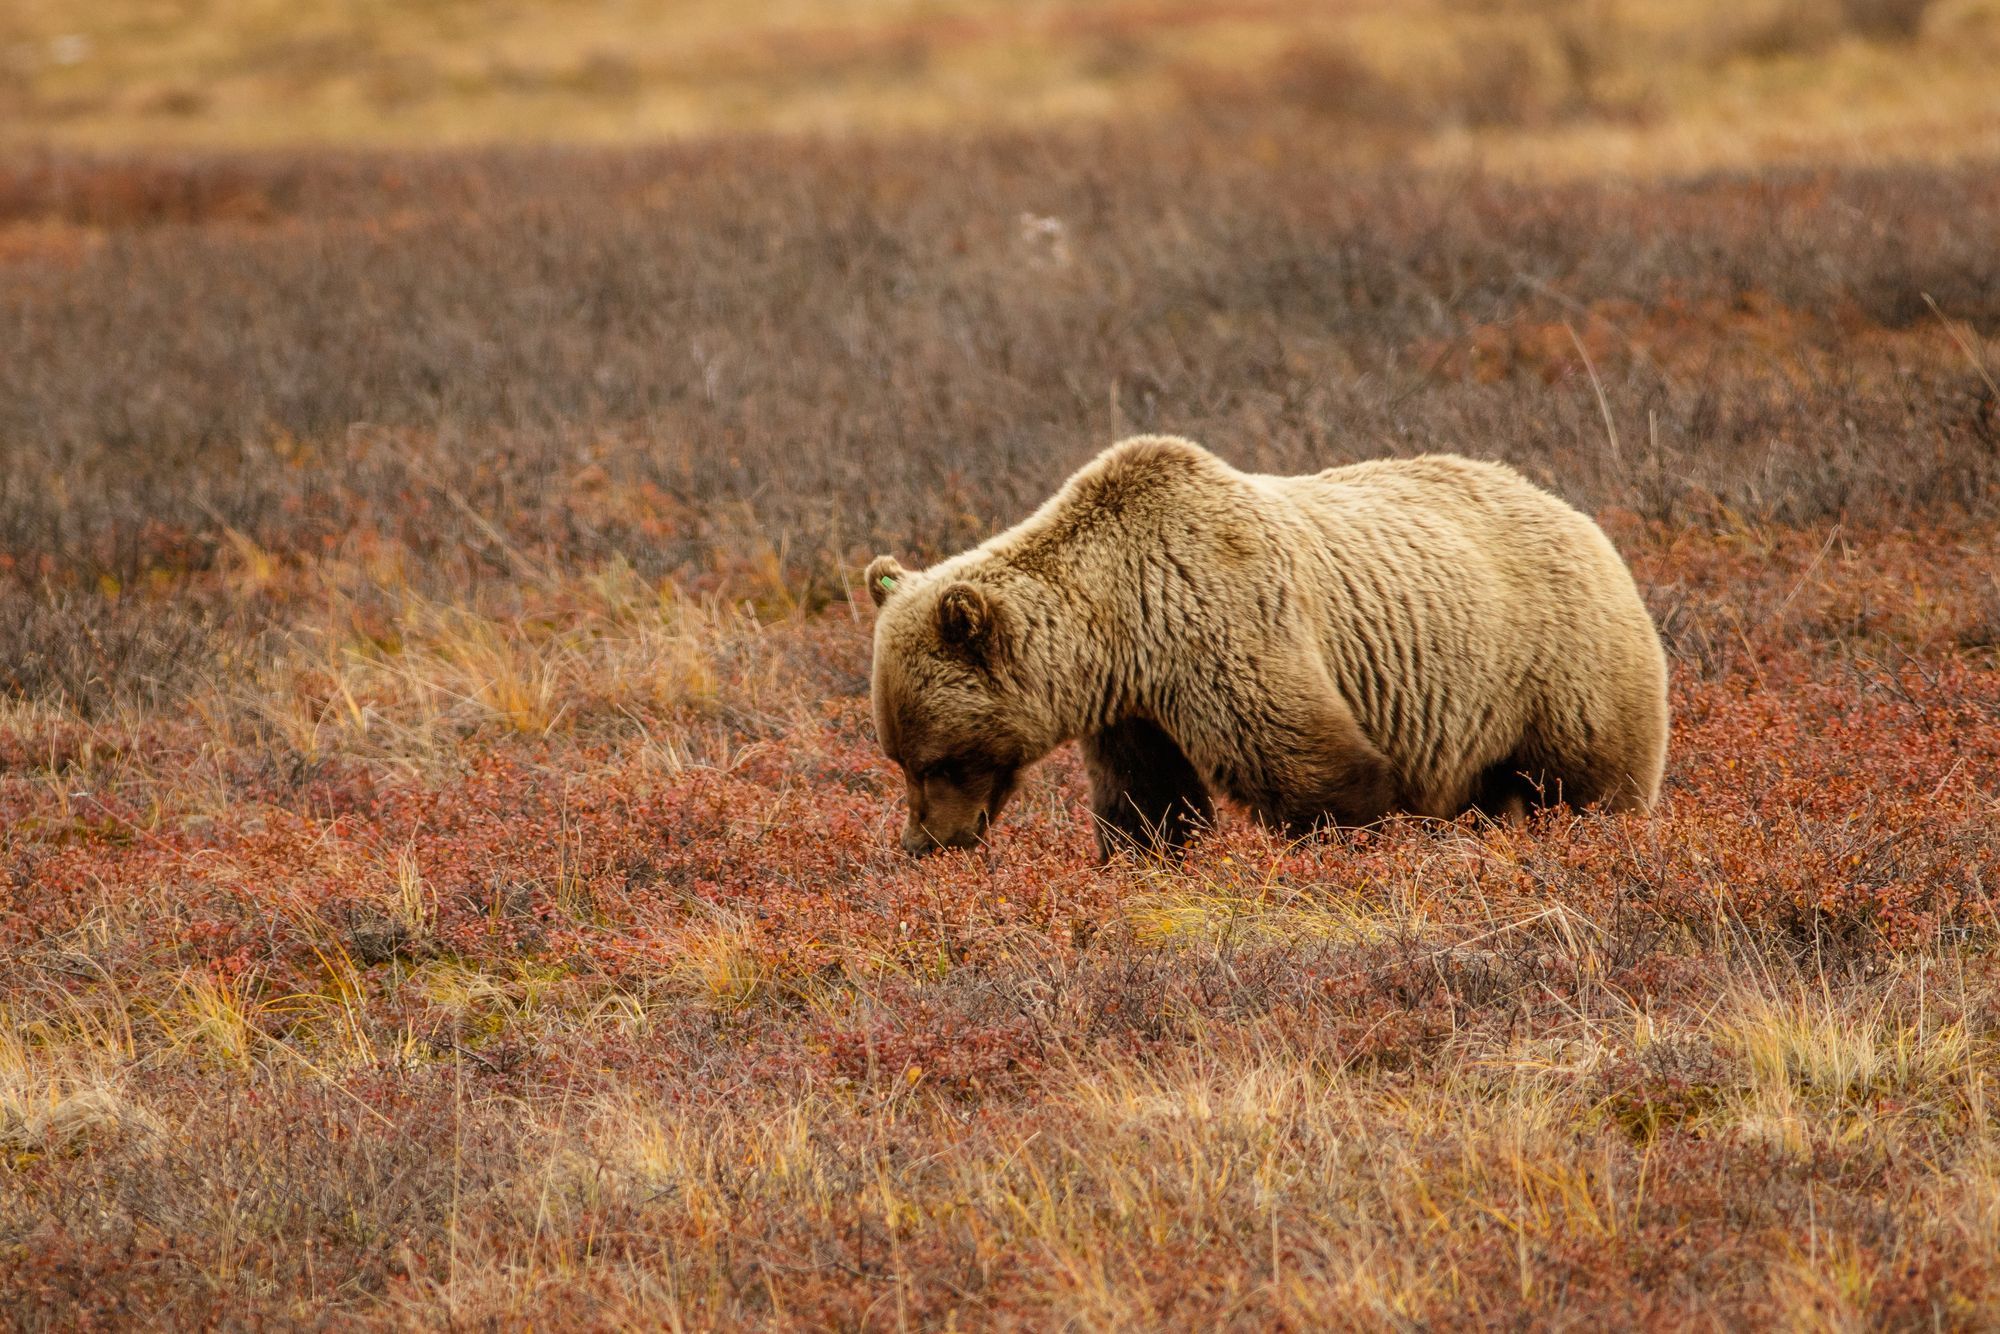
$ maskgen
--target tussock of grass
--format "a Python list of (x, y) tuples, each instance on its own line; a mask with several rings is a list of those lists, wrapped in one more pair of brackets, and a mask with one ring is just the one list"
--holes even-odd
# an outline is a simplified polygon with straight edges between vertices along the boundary
[(120, 1136), (144, 1135), (152, 1128), (152, 1118), (126, 1094), (124, 1068), (107, 1052), (91, 1043), (57, 1045), (45, 1028), (34, 1035), (40, 1040), (29, 1042), (8, 1015), (0, 1016), (0, 1080), (0, 1165), (22, 1170), (45, 1156), (71, 1156)]

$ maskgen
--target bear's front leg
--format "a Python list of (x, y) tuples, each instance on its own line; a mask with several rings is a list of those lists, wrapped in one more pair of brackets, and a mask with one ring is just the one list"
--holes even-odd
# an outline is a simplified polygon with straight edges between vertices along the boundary
[(1133, 718), (1083, 738), (1081, 747), (1091, 788), (1091, 803), (1100, 857), (1107, 860), (1122, 847), (1145, 851), (1178, 850), (1213, 819), (1213, 806), (1205, 785), (1177, 742), (1154, 723)]

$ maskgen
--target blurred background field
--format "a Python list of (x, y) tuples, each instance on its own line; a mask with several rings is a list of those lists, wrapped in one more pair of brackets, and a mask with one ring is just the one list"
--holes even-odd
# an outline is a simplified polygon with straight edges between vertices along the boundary
[[(2000, 80), (2000, 5), (1980, 0), (1350, 4), (347, 4), (16, 0), (0, 9), (0, 1327), (491, 1328), (2000, 1328)], [(1233, 814), (1179, 866), (1095, 865), (1072, 754), (1037, 769), (986, 853), (912, 863), (895, 849), (901, 785), (871, 735), (863, 561), (879, 550), (928, 561), (1015, 521), (1104, 443), (1143, 429), (1189, 433), (1242, 465), (1289, 471), (1442, 448), (1504, 459), (1596, 515), (1629, 558), (1670, 653), (1676, 726), (1662, 809), (1643, 818), (1551, 813), (1521, 831), (1410, 820), (1293, 847)]]
[(834, 135), (1138, 118), (1251, 106), (1313, 117), (1357, 150), (1555, 172), (1684, 170), (1831, 154), (1926, 159), (1994, 149), (2000, 138), (1992, 75), (2000, 56), (2000, 4), (1984, 0), (1360, 0), (1321, 4), (1284, 0), (847, 0), (843, 3), (623, 0), (553, 3), (423, 0), (302, 6), (271, 0), (15, 0), (0, 17), (0, 139), (78, 147), (476, 144), (498, 142), (636, 142), (697, 134), (774, 130)]

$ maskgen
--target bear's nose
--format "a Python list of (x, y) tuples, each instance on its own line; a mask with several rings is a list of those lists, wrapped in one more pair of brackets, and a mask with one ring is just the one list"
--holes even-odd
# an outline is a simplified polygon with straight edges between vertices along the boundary
[(983, 842), (983, 831), (987, 822), (982, 815), (975, 830), (963, 831), (941, 835), (924, 826), (913, 824), (905, 829), (900, 841), (904, 850), (912, 856), (923, 857), (945, 849), (965, 850), (978, 848)]

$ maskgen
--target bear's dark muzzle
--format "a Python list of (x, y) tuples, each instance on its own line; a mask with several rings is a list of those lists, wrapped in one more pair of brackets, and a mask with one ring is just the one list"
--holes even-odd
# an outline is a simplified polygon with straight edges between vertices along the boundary
[(901, 848), (911, 856), (921, 858), (936, 852), (949, 849), (969, 850), (982, 846), (985, 840), (984, 835), (990, 824), (990, 816), (982, 810), (978, 815), (974, 828), (941, 835), (913, 822), (906, 827), (900, 838)]

